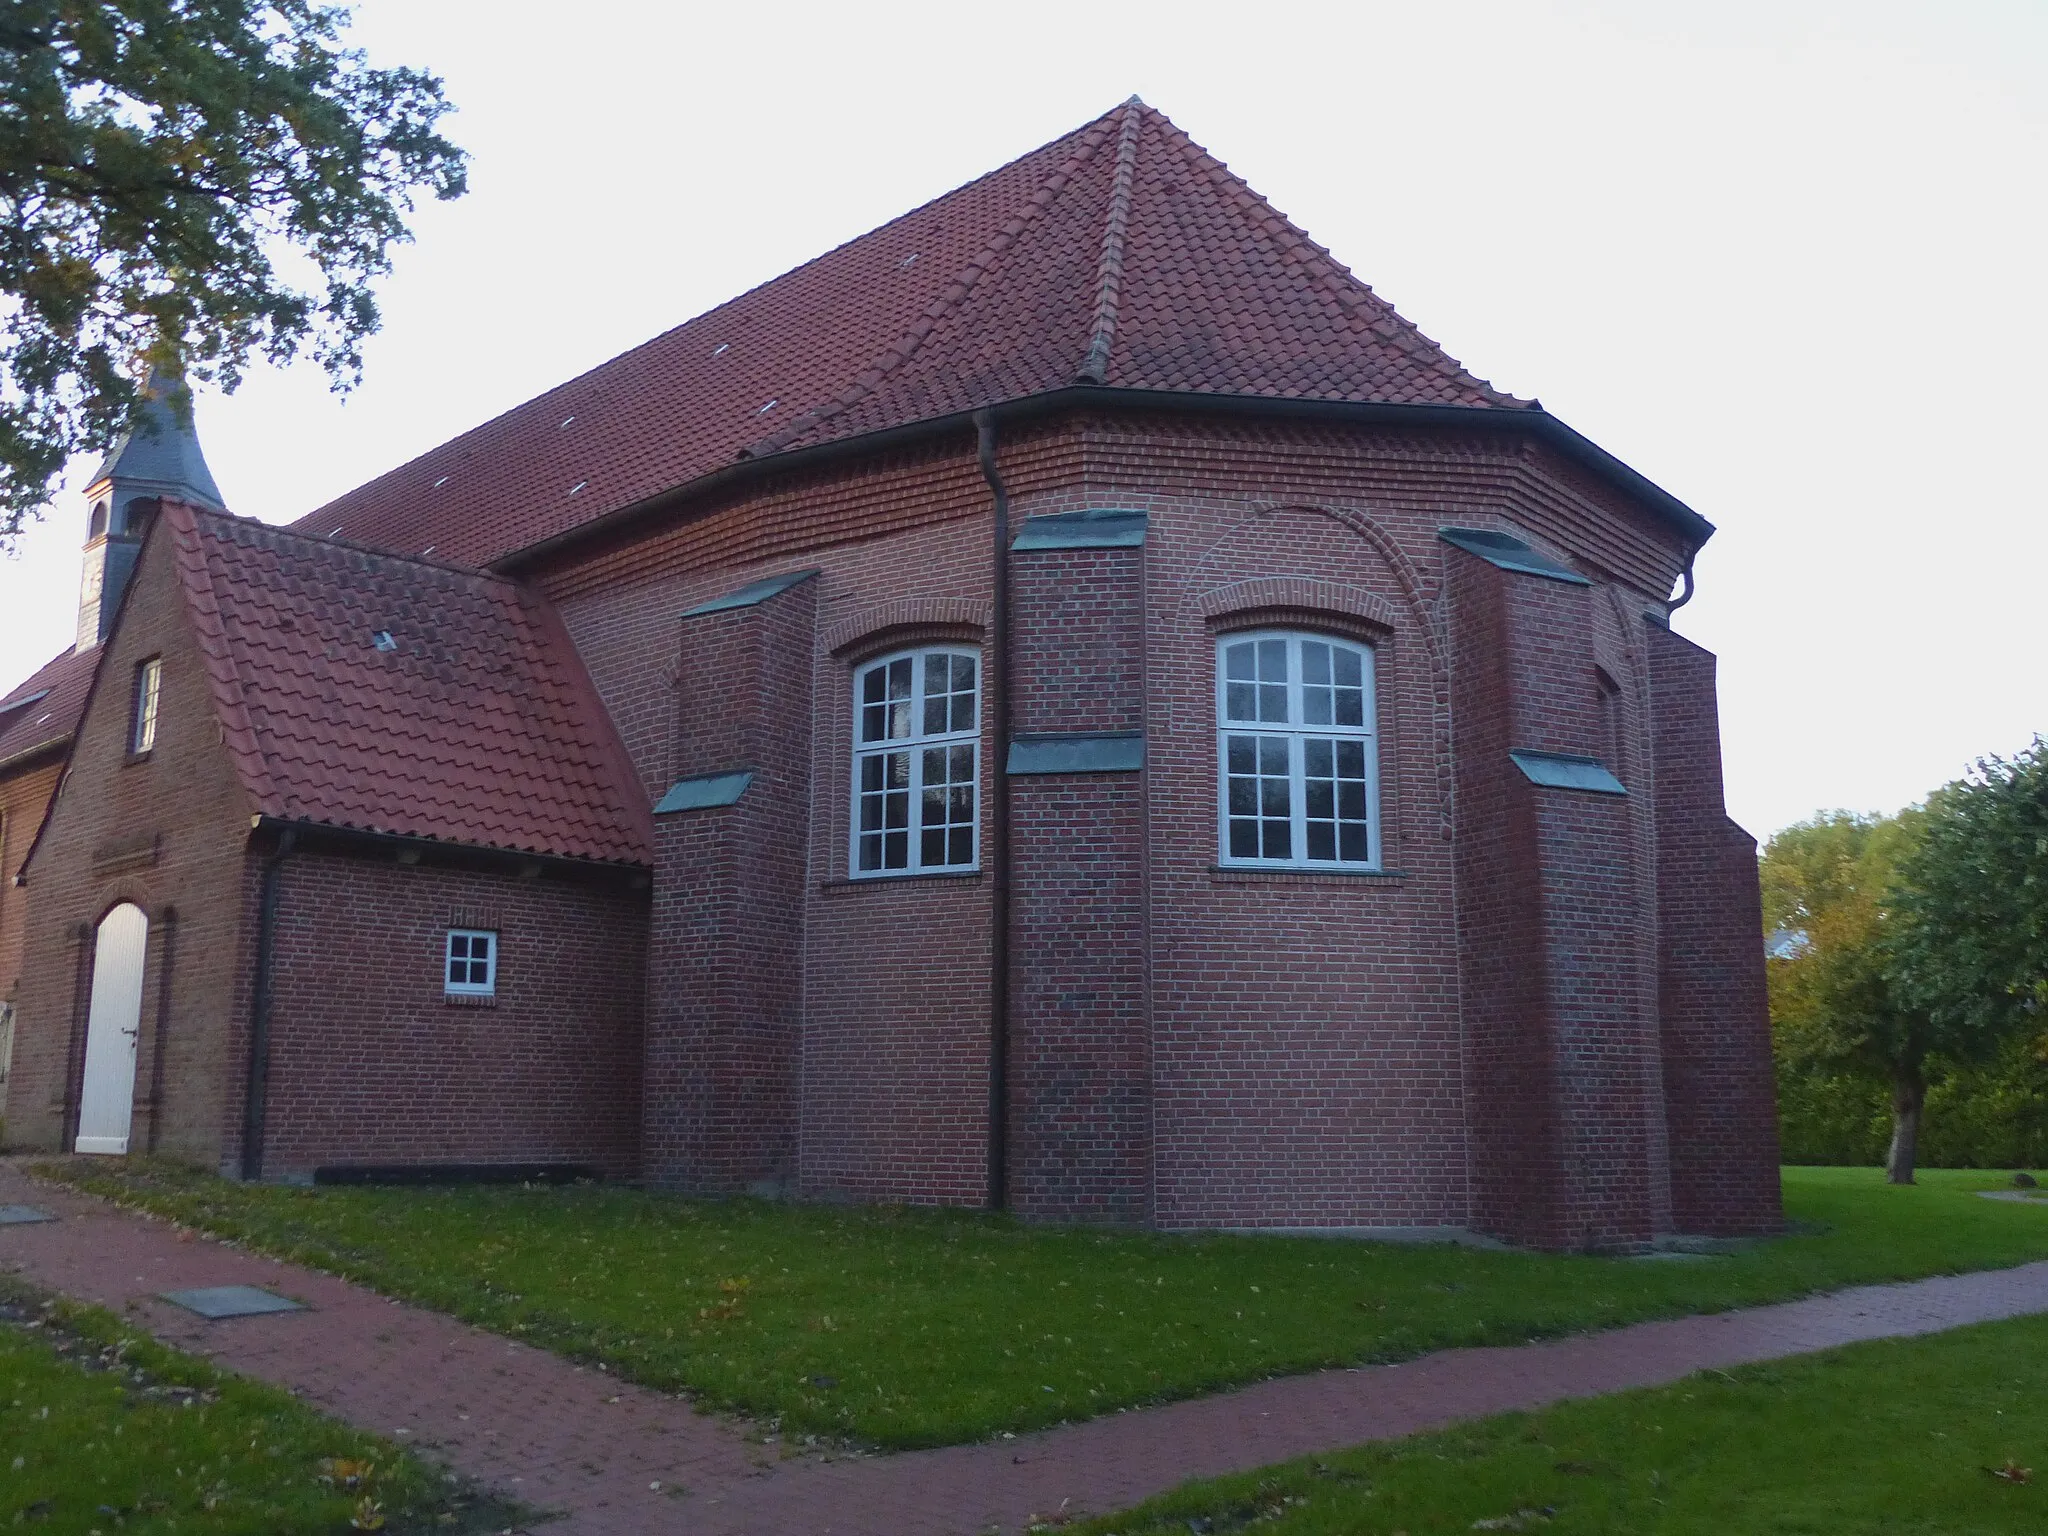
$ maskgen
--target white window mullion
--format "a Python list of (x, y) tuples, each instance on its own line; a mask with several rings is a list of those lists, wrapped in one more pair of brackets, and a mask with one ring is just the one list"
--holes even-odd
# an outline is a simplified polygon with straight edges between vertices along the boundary
[(1303, 676), (1302, 643), (1299, 636), (1288, 636), (1286, 642), (1287, 649), (1288, 745), (1290, 826), (1290, 861), (1297, 864), (1306, 863), (1308, 854), (1306, 800), (1305, 748), (1301, 732), (1307, 717), (1303, 699)]
[(1289, 786), (1291, 819), (1290, 850), (1292, 863), (1306, 863), (1308, 851), (1306, 804), (1305, 745), (1301, 734), (1293, 734), (1288, 738), (1289, 756)]
[[(907, 815), (909, 846), (906, 868), (911, 873), (921, 872), (924, 867), (924, 774), (925, 756), (931, 745), (928, 740), (918, 740), (909, 748), (909, 801)], [(914, 708), (921, 726), (924, 707), (924, 658), (919, 656), (913, 679)]]

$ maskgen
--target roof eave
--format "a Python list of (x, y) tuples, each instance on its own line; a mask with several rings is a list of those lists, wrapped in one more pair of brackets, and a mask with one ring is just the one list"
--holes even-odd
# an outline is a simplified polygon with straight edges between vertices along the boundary
[(46, 738), (27, 747), (0, 758), (0, 776), (11, 774), (31, 766), (44, 757), (61, 757), (69, 746), (73, 733), (68, 731), (60, 735)]
[(281, 817), (257, 812), (250, 819), (250, 833), (274, 833), (289, 830), (312, 842), (391, 852), (406, 848), (451, 858), (511, 866), (525, 865), (633, 880), (651, 875), (651, 860), (608, 859), (359, 827), (311, 818)]
[(985, 408), (999, 420), (1015, 421), (1073, 409), (1143, 410), (1368, 425), (1448, 427), (1530, 435), (1650, 509), (1682, 537), (1689, 560), (1716, 530), (1709, 520), (1555, 416), (1536, 408), (1366, 402), (1136, 389), (1087, 384), (1064, 387), (819, 444), (743, 459), (494, 559), (487, 567), (510, 575), (588, 541), (616, 535), (694, 501), (768, 474), (779, 474), (879, 452), (946, 435), (972, 431), (975, 412)]

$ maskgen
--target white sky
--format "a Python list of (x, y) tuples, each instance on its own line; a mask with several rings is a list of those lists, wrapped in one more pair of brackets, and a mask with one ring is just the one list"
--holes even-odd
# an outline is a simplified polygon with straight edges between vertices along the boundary
[[(379, 61), (432, 67), (460, 108), (450, 132), (475, 155), (470, 197), (423, 209), (391, 280), (361, 391), (339, 402), (313, 366), (255, 374), (234, 398), (200, 397), (200, 433), (233, 509), (282, 522), (533, 394), (1089, 119), (1135, 91), (1169, 115), (1481, 376), (1544, 405), (1719, 524), (1677, 628), (1718, 652), (1730, 811), (1760, 836), (1823, 807), (1896, 809), (1990, 751), (2013, 752), (2048, 725), (2040, 582), (2048, 564), (2039, 373), (2048, 353), (2048, 7), (2037, 0), (1625, 3), (1090, 4), (718, 7), (593, 0), (578, 6), (367, 0), (353, 37)], [(69, 641), (88, 462), (15, 560), (0, 560), (0, 688), (11, 686)]]

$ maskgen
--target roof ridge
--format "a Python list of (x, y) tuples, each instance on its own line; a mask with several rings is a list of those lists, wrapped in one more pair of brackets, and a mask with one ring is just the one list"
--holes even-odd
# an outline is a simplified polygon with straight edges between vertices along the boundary
[(938, 326), (953, 314), (1041, 212), (1055, 200), (1102, 145), (1113, 117), (1130, 109), (1122, 105), (1081, 129), (1076, 150), (1038, 185), (1016, 214), (1006, 221), (910, 327), (843, 391), (792, 419), (788, 425), (745, 446), (736, 456), (742, 460), (778, 452), (871, 395), (883, 382), (914, 357)]
[(1502, 405), (1524, 408), (1529, 404), (1474, 374), (1385, 299), (1221, 161), (1162, 113), (1161, 122), (1179, 141), (1183, 153), (1287, 257), (1309, 273), (1355, 323), (1361, 323), (1378, 338), (1463, 385), (1471, 386)]
[(1121, 109), (1123, 117), (1109, 205), (1098, 266), (1095, 320), (1088, 350), (1075, 376), (1078, 382), (1105, 384), (1116, 333), (1125, 249), (1143, 108), (1135, 94)]
[(260, 813), (275, 814), (279, 809), (271, 771), (247, 708), (245, 693), (226, 633), (209, 561), (199, 542), (201, 537), (195, 512), (205, 511), (214, 516), (232, 517), (168, 498), (161, 503), (161, 516), (173, 533), (174, 562), (193, 617), (223, 733), (223, 738), (245, 790), (252, 796)]
[(194, 506), (193, 510), (201, 515), (225, 521), (269, 535), (323, 548), (345, 550), (363, 555), (496, 584), (505, 584), (507, 579), (487, 569), (408, 553), (341, 537), (337, 534), (323, 535), (302, 529), (295, 523), (277, 524), (223, 510)]

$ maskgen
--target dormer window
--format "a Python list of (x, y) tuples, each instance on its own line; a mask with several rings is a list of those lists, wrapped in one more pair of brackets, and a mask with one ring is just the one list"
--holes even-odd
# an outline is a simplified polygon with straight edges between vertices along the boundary
[(160, 701), (161, 675), (161, 657), (154, 657), (139, 663), (135, 674), (130, 747), (130, 755), (140, 757), (151, 752), (156, 738)]

